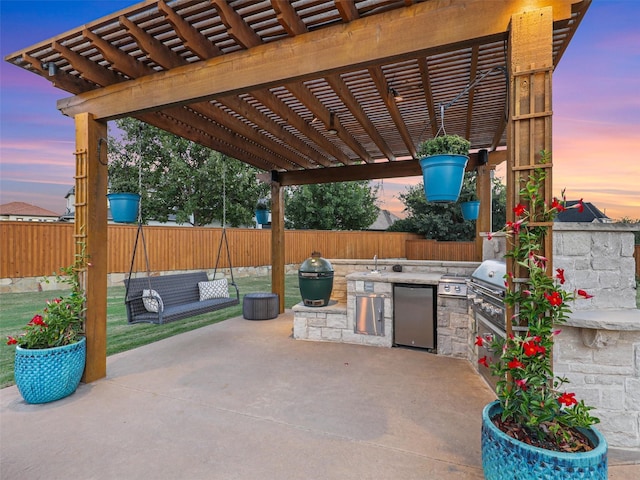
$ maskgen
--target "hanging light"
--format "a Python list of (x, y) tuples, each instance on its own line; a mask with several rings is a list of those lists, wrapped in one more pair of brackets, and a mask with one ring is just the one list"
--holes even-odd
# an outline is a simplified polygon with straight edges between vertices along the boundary
[(53, 62), (44, 62), (46, 63), (42, 63), (42, 68), (48, 70), (48, 76), (55, 76), (58, 70), (57, 65)]
[(388, 89), (389, 93), (391, 93), (396, 101), (402, 101), (403, 99), (402, 95), (400, 95), (396, 89), (392, 87), (389, 87)]
[(328, 133), (332, 134), (336, 134), (337, 133), (337, 129), (335, 125), (335, 113), (332, 111), (330, 111), (330, 116), (328, 130), (327, 128)]

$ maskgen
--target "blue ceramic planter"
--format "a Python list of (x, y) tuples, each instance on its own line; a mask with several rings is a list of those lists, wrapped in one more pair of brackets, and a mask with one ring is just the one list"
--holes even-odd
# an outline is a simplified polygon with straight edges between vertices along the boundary
[(113, 221), (119, 223), (133, 223), (137, 220), (140, 198), (140, 194), (130, 193), (113, 193), (107, 195), (109, 202)]
[(423, 158), (419, 160), (422, 169), (425, 197), (428, 202), (444, 203), (457, 202), (462, 187), (465, 169), (468, 161), (468, 157), (463, 155), (434, 155)]
[(86, 340), (83, 336), (79, 341), (71, 345), (42, 349), (25, 349), (21, 347), (16, 347), (14, 368), (14, 373), (16, 384), (22, 396), (27, 403), (35, 404), (46, 403), (61, 399), (75, 392), (80, 382), (85, 365), (86, 357)]
[(257, 223), (264, 225), (269, 223), (268, 220), (269, 214), (269, 210), (261, 209), (256, 209), (255, 212), (256, 219)]
[(464, 220), (474, 220), (478, 219), (480, 202), (478, 201), (467, 201), (469, 202), (464, 202), (460, 204), (462, 215)]
[(581, 480), (585, 479), (596, 480), (607, 480), (607, 441), (595, 428), (580, 429), (596, 447), (590, 452), (568, 453), (547, 450), (531, 446), (514, 439), (503, 432), (494, 425), (490, 419), (502, 411), (500, 403), (496, 401), (487, 405), (483, 410), (481, 439), (483, 471), (486, 480)]

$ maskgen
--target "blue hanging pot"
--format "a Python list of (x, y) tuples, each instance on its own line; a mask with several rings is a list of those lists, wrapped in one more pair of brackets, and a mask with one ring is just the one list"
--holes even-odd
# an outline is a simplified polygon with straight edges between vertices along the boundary
[(256, 209), (255, 212), (256, 220), (258, 224), (265, 225), (269, 223), (269, 210), (263, 209)]
[(462, 215), (464, 220), (477, 220), (479, 214), (479, 210), (480, 202), (478, 201), (467, 201), (469, 202), (464, 202), (460, 204)]
[(140, 198), (141, 198), (139, 194), (131, 193), (112, 193), (107, 195), (109, 202), (113, 221), (119, 223), (133, 223), (137, 220)]
[(463, 182), (464, 173), (468, 160), (468, 156), (463, 155), (445, 154), (427, 156), (419, 160), (423, 175), (423, 181), (426, 200), (430, 202), (443, 203), (456, 202), (460, 194)]

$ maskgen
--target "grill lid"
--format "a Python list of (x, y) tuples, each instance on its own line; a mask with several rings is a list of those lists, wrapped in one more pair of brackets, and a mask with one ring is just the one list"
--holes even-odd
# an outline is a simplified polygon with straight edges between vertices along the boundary
[(310, 258), (306, 259), (301, 265), (299, 269), (299, 274), (306, 273), (333, 273), (333, 268), (331, 263), (327, 260), (321, 257), (321, 252), (313, 252)]
[(487, 285), (493, 288), (501, 290), (506, 290), (505, 284), (506, 266), (505, 262), (496, 260), (484, 260), (481, 264), (473, 273), (471, 276), (472, 282), (476, 282)]

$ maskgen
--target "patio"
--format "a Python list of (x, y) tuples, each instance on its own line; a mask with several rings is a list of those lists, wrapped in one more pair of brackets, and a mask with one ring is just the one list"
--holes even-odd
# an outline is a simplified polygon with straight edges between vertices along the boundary
[[(0, 391), (2, 478), (40, 479), (117, 479), (140, 478), (175, 479), (418, 479), (481, 479), (482, 473), (480, 455), (480, 411), (495, 396), (467, 361), (441, 357), (421, 351), (298, 341), (291, 339), (292, 314), (289, 310), (275, 320), (252, 322), (238, 317), (108, 358), (108, 378), (82, 385), (75, 394), (49, 405), (25, 405), (15, 386)], [(640, 460), (627, 452), (610, 449), (609, 479), (618, 480), (640, 477)]]

